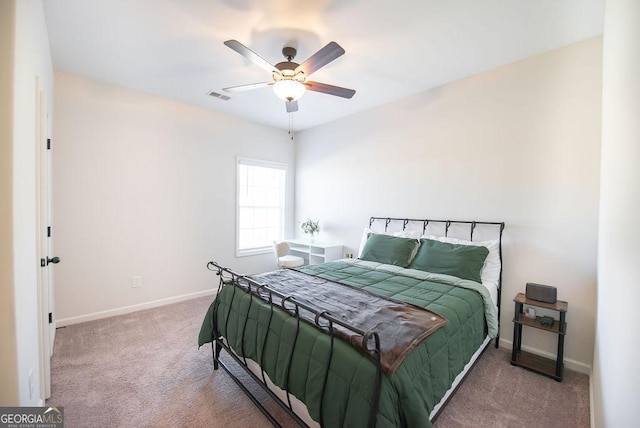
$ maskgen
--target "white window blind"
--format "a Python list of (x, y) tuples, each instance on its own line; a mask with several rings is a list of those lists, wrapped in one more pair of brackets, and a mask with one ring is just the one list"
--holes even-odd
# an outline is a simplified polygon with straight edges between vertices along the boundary
[(273, 241), (282, 239), (284, 229), (285, 199), (286, 165), (277, 163), (245, 158), (238, 158), (237, 165), (238, 178), (237, 183), (237, 208), (238, 212), (237, 227), (237, 255), (244, 255), (255, 254), (272, 250)]

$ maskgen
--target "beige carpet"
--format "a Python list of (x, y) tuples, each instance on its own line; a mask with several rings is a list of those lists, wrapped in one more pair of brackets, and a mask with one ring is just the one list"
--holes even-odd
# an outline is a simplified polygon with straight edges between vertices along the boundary
[[(65, 406), (65, 426), (70, 428), (103, 426), (124, 427), (255, 427), (268, 425), (268, 421), (223, 370), (213, 372), (210, 346), (197, 349), (197, 336), (202, 318), (212, 298), (207, 297), (126, 315), (80, 324), (58, 329), (52, 362), (52, 395), (47, 405)], [(588, 376), (567, 371), (562, 383), (510, 365), (508, 351), (491, 347), (487, 350), (469, 376), (435, 423), (436, 427), (589, 427)], [(261, 401), (275, 413), (283, 426), (296, 426), (257, 386), (253, 386)]]

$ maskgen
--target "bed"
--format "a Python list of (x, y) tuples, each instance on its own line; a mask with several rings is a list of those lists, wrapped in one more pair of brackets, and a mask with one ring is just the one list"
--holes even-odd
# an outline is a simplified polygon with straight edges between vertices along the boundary
[[(218, 293), (205, 316), (199, 336), (199, 344), (212, 343), (214, 370), (222, 366), (244, 390), (249, 392), (219, 357), (223, 349), (272, 395), (301, 426), (429, 426), (491, 340), (498, 346), (502, 254), (501, 243), (504, 222), (489, 222), (371, 217), (362, 239), (358, 257), (249, 276), (241, 275), (214, 262), (207, 265), (221, 277)], [(275, 426), (279, 424), (259, 402), (251, 397)]]

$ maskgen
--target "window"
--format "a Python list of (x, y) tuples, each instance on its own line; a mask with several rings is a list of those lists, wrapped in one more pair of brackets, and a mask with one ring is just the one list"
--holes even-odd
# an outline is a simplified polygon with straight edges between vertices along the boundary
[(237, 165), (238, 178), (237, 183), (238, 194), (237, 199), (238, 209), (237, 232), (237, 256), (268, 252), (272, 250), (273, 241), (282, 239), (284, 232), (285, 198), (286, 165), (270, 162), (244, 158), (238, 158)]

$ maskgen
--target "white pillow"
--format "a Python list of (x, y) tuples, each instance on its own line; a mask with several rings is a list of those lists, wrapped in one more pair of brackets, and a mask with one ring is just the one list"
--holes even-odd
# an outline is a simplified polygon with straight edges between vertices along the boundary
[[(362, 236), (359, 248), (358, 255), (359, 259), (361, 255), (369, 234), (372, 233), (387, 235), (398, 237), (409, 238), (419, 240), (422, 235), (422, 231), (411, 231), (387, 232), (375, 232), (369, 228), (365, 228)], [(418, 246), (417, 246), (413, 253), (411, 259), (417, 254)]]

